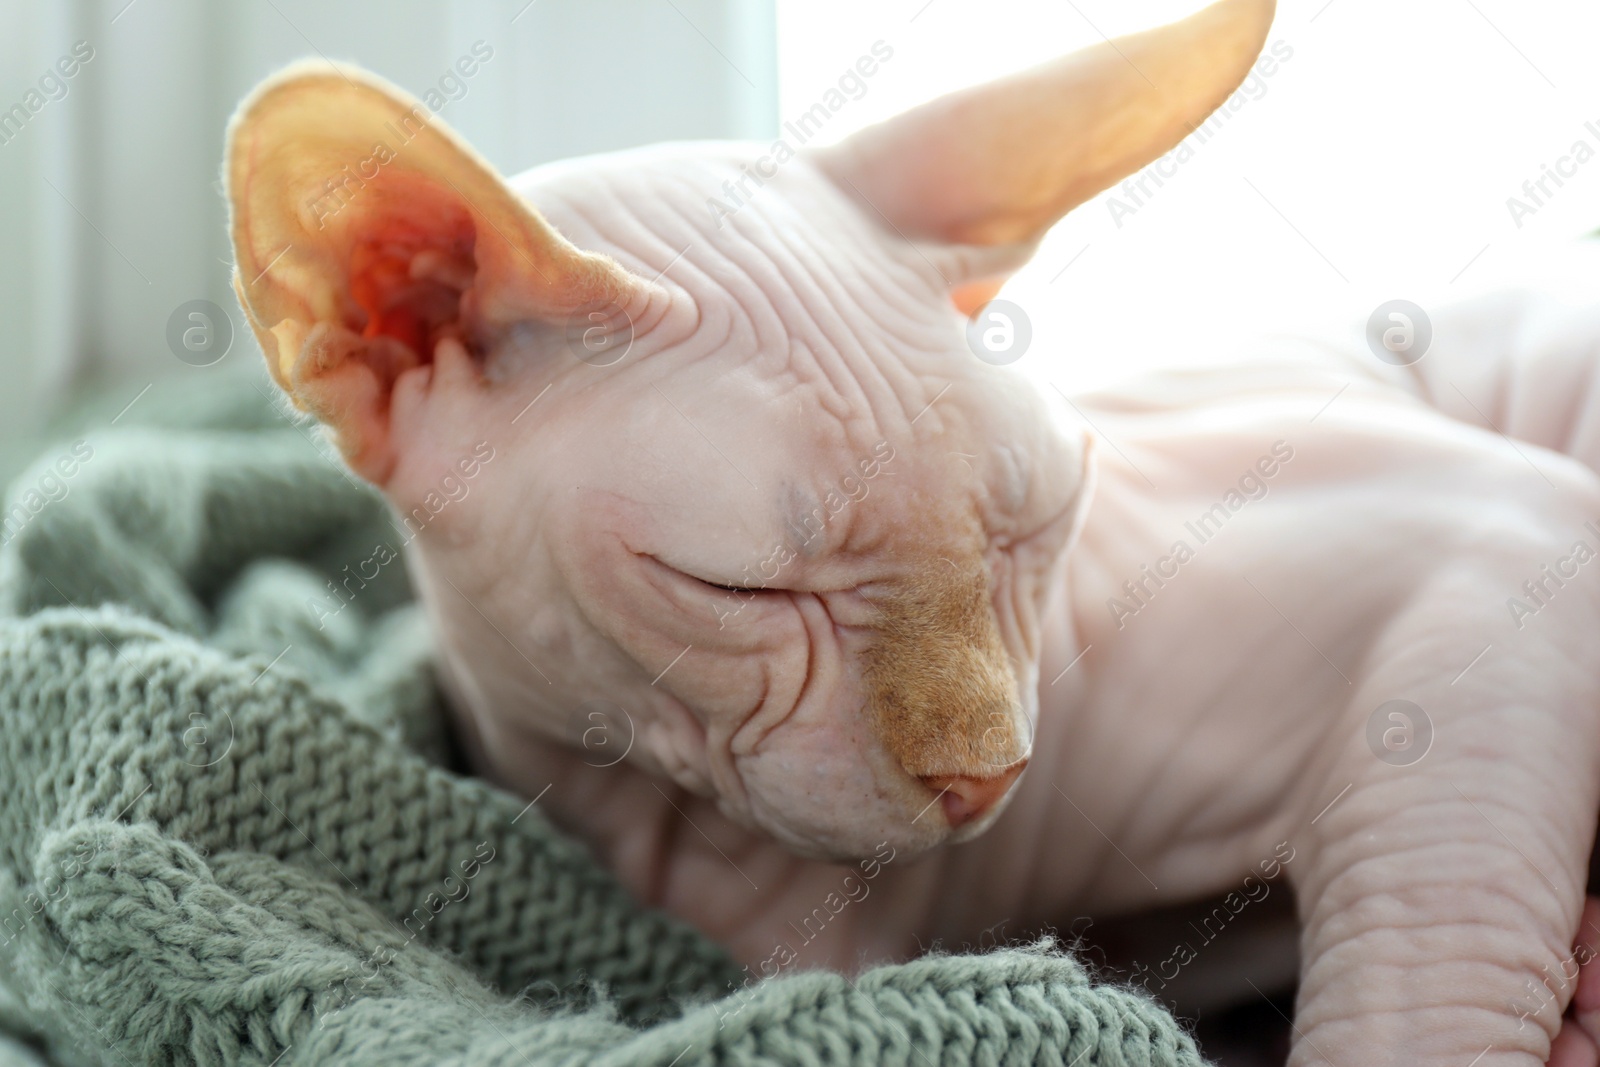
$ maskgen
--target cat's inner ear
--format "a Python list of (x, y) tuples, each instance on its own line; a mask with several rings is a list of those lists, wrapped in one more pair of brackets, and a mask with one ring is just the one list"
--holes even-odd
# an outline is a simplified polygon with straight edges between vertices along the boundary
[(530, 321), (562, 326), (571, 316), (597, 308), (636, 310), (658, 291), (608, 258), (581, 251), (566, 241), (485, 162), (426, 108), (397, 88), (347, 65), (301, 64), (264, 83), (242, 104), (229, 126), (225, 168), (235, 262), (234, 286), (275, 379), (296, 403), (329, 426), (352, 469), (380, 486), (390, 477), (399, 444), (390, 432), (390, 398), (401, 375), (429, 367), (437, 344), (449, 337), (480, 353), (507, 331)]
[[(1026, 254), (1064, 214), (1176, 147), (1240, 86), (1259, 54), (1274, 16), (1275, 0), (1221, 0), (1180, 22), (1097, 45), (1028, 71), (942, 97), (816, 151), (814, 158), (844, 191), (869, 203), (868, 214), (885, 217), (900, 234), (919, 240), (969, 246), (1014, 246)], [(1004, 272), (946, 279), (967, 288), (951, 295), (969, 315), (1005, 278)]]

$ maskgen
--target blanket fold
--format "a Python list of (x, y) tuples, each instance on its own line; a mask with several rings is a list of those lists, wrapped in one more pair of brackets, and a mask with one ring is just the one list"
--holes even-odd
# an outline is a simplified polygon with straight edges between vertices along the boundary
[(1173, 1065), (1202, 1063), (1188, 1034), (1154, 1003), (1123, 989), (1094, 985), (1079, 963), (1046, 945), (877, 968), (856, 979), (810, 971), (754, 983), (717, 947), (681, 923), (635, 903), (578, 843), (561, 836), (533, 805), (454, 771), (425, 630), (398, 559), (406, 531), (299, 427), (263, 415), (254, 428), (104, 429), (45, 454), (8, 493), (0, 573), (0, 1022), (22, 1028), (54, 1062), (96, 1064), (695, 1064), (742, 1063)]

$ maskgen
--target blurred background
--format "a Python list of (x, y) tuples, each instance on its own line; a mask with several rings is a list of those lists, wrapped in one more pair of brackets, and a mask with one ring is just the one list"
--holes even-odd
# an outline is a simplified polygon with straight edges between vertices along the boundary
[[(440, 114), (506, 173), (556, 158), (671, 138), (769, 138), (820, 100), (879, 41), (893, 54), (833, 116), (818, 139), (828, 142), (927, 98), (1198, 9), (1196, 0), (501, 0), (232, 0), (68, 0), (47, 4), (2, 0), (0, 32), (0, 450), (15, 449), (76, 391), (93, 385), (132, 405), (166, 381), (253, 370), (260, 357), (232, 298), (218, 173), (223, 126), (234, 104), (258, 79), (292, 58), (317, 55), (360, 62), (421, 96), (435, 91)], [(1268, 46), (1279, 60), (1272, 76), (1258, 79), (1222, 129), (1138, 196), (1115, 189), (1069, 216), (1005, 293), (1032, 316), (1035, 341), (1019, 366), (1072, 392), (1156, 363), (1205, 359), (1250, 333), (1360, 319), (1391, 298), (1433, 305), (1503, 283), (1600, 225), (1600, 159), (1578, 161), (1578, 141), (1600, 153), (1599, 5), (1568, 0), (1283, 0)], [(225, 358), (202, 367), (175, 357), (167, 332), (186, 304), (203, 298), (226, 310), (235, 336)], [(1523, 186), (1564, 171), (1536, 200)]]

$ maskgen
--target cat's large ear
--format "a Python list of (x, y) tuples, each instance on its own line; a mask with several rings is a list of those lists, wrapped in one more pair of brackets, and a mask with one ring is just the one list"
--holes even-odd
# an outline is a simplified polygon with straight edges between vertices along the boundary
[(1103, 43), (1026, 72), (934, 100), (819, 151), (818, 161), (835, 179), (910, 237), (969, 245), (1029, 245), (1067, 212), (1175, 147), (1239, 86), (1259, 54), (1274, 15), (1274, 0), (1222, 0), (1186, 19), (1154, 30)]
[(298, 64), (267, 81), (244, 101), (229, 126), (225, 168), (235, 262), (234, 287), (275, 378), (296, 404), (330, 426), (351, 468), (381, 486), (389, 477), (397, 455), (390, 431), (390, 398), (401, 375), (428, 367), (442, 338), (455, 338), (472, 350), (505, 330), (533, 320), (559, 326), (575, 313), (595, 308), (636, 309), (656, 290), (608, 258), (580, 251), (565, 240), (485, 162), (417, 101), (382, 80), (344, 65)]

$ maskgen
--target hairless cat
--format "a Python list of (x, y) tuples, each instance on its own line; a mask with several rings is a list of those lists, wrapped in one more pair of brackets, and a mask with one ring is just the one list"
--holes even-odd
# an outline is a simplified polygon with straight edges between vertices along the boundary
[[(1389, 367), (1358, 346), (1273, 342), (1216, 367), (1164, 374), (1065, 402), (971, 352), (963, 328), (1062, 215), (1177, 146), (1259, 63), (1273, 0), (1223, 0), (1185, 20), (932, 102), (829, 146), (676, 143), (544, 166), (507, 181), (406, 93), (348, 67), (297, 65), (261, 85), (233, 119), (225, 166), (239, 297), (279, 386), (328, 429), (349, 468), (381, 489), (410, 534), (405, 559), (436, 631), (442, 675), (472, 767), (583, 837), (638, 897), (698, 924), (762, 976), (793, 965), (853, 968), (983, 936), (1221, 896), (1225, 923), (1276, 880), (1292, 886), (1301, 927), (1292, 1064), (1509, 1067), (1595, 1062), (1588, 1014), (1566, 1017), (1600, 793), (1600, 413), (1600, 305), (1515, 293), (1437, 315), (1426, 359)], [(1154, 991), (1188, 961), (1181, 951), (1134, 978)]]

